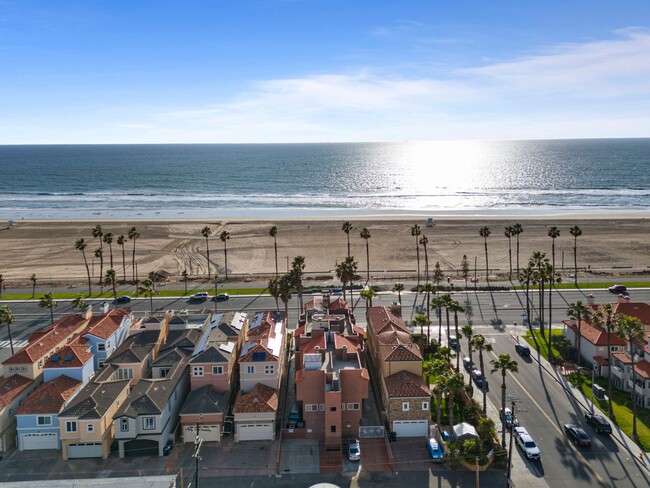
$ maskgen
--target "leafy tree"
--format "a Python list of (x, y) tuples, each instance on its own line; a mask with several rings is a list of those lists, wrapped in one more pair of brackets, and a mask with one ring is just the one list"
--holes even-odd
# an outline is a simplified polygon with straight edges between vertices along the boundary
[(363, 228), (360, 234), (360, 237), (365, 240), (366, 251), (367, 259), (367, 282), (369, 282), (369, 272), (370, 268), (369, 259), (369, 240), (371, 236), (370, 232), (367, 228)]
[(574, 282), (577, 287), (577, 274), (578, 270), (577, 261), (577, 238), (582, 235), (582, 231), (580, 227), (576, 225), (570, 228), (569, 232), (574, 238), (574, 281)]
[(520, 251), (520, 236), (523, 232), (523, 226), (519, 223), (515, 223), (512, 227), (513, 234), (516, 238), (516, 257), (517, 275), (519, 275), (520, 271), (519, 259)]
[(635, 347), (635, 343), (643, 344), (645, 328), (644, 324), (637, 317), (623, 316), (616, 324), (616, 334), (627, 342), (629, 349), (629, 355), (631, 359), (632, 381), (633, 386), (631, 392), (633, 420), (633, 427), (632, 436), (634, 441), (638, 443), (637, 422), (636, 382), (635, 359), (634, 351)]
[(347, 221), (342, 224), (342, 231), (346, 234), (347, 238), (347, 257), (350, 257), (351, 253), (350, 248), (350, 233), (353, 228), (351, 221)]
[(88, 285), (88, 294), (89, 298), (92, 295), (90, 270), (85, 253), (86, 246), (85, 239), (81, 238), (75, 242), (75, 249), (81, 251), (86, 269), (87, 273)]
[(465, 255), (464, 254), (461, 263), (461, 272), (465, 282), (465, 288), (467, 288), (469, 275), (470, 267), (467, 256)]
[(275, 272), (276, 278), (279, 276), (278, 265), (277, 239), (277, 234), (278, 230), (277, 226), (272, 226), (269, 231), (269, 235), (274, 239), (274, 243), (275, 263)]
[(588, 307), (584, 305), (581, 301), (577, 301), (574, 303), (572, 303), (567, 311), (567, 315), (572, 319), (576, 320), (578, 327), (578, 331), (576, 335), (575, 346), (577, 353), (577, 362), (579, 367), (581, 364), (581, 334), (582, 320), (589, 320), (591, 315)]
[(417, 284), (419, 287), (420, 281), (420, 267), (419, 244), (419, 237), (421, 233), (421, 230), (419, 225), (416, 224), (411, 227), (411, 236), (415, 237), (416, 248), (417, 268)]
[(112, 245), (114, 237), (112, 233), (105, 233), (103, 237), (103, 242), (105, 243), (109, 246), (109, 250), (110, 264), (111, 269), (114, 268), (113, 261)]
[(398, 293), (398, 301), (401, 305), (401, 292), (404, 291), (404, 284), (400, 283), (396, 283), (393, 287), (392, 291)]
[(514, 230), (513, 226), (506, 226), (504, 230), (504, 234), (508, 241), (509, 263), (509, 279), (513, 278), (512, 277), (512, 241), (511, 239), (514, 234)]
[(51, 320), (51, 324), (54, 324), (53, 313), (53, 309), (58, 306), (58, 302), (55, 301), (52, 293), (49, 292), (43, 295), (39, 301), (39, 307), (44, 308), (48, 308), (50, 311)]
[(126, 240), (124, 235), (121, 235), (117, 237), (116, 242), (121, 248), (122, 257), (123, 277), (123, 282), (126, 282), (125, 260), (125, 244)]
[(72, 301), (72, 306), (74, 309), (83, 310), (86, 306), (86, 301), (82, 295), (81, 293), (78, 293)]
[[(491, 352), (493, 348), (492, 344), (487, 341), (484, 336), (480, 334), (475, 334), (472, 339), (472, 345), (475, 350), (479, 352), (479, 363), (481, 372), (485, 373), (484, 365), (484, 361), (483, 352)], [(483, 397), (483, 413), (486, 414), (486, 392), (485, 388), (482, 389)]]
[(135, 261), (136, 247), (136, 242), (139, 237), (140, 239), (140, 233), (136, 231), (136, 227), (131, 227), (128, 233), (128, 239), (133, 241), (132, 258), (132, 279), (134, 283), (137, 283), (138, 279), (137, 269)]
[(13, 323), (14, 317), (9, 306), (7, 305), (2, 305), (0, 308), (0, 324), (7, 324), (8, 337), (10, 345), (11, 350), (11, 354), (13, 357), (14, 351), (13, 342), (11, 332), (11, 324)]
[(32, 274), (30, 278), (30, 280), (32, 283), (32, 297), (30, 298), (34, 299), (35, 295), (35, 289), (37, 281), (37, 277), (36, 274)]
[(104, 236), (102, 228), (100, 224), (97, 224), (92, 230), (92, 237), (98, 238), (100, 245), (99, 252), (95, 250), (95, 257), (98, 257), (100, 260), (100, 266), (99, 279), (100, 285), (102, 284), (103, 272), (103, 236)]
[(363, 298), (366, 302), (366, 306), (372, 307), (372, 299), (377, 296), (379, 296), (375, 293), (373, 289), (369, 287), (369, 288), (364, 289), (360, 294), (361, 298)]
[[(513, 373), (518, 373), (518, 363), (511, 358), (509, 354), (500, 354), (497, 359), (489, 361), (493, 368), (490, 373), (500, 372), (502, 376), (502, 383), (501, 387), (502, 395), (502, 410), (506, 409), (506, 376), (508, 372)], [(502, 439), (502, 447), (505, 447), (506, 426), (503, 420)]]
[(153, 315), (153, 311), (154, 313), (153, 306), (153, 295), (155, 294), (154, 287), (154, 282), (150, 278), (146, 278), (139, 284), (137, 292), (142, 295), (149, 298), (150, 304), (150, 310)]
[(116, 283), (116, 273), (114, 269), (110, 268), (106, 272), (104, 279), (104, 284), (111, 287), (113, 292), (114, 301), (116, 302), (117, 300)]
[(212, 229), (208, 226), (203, 227), (200, 232), (205, 239), (206, 243), (207, 272), (207, 275), (209, 279), (211, 274), (210, 263), (209, 240), (209, 238), (212, 233)]
[(224, 247), (224, 254), (225, 274), (225, 279), (228, 280), (228, 274), (227, 253), (227, 242), (230, 238), (230, 232), (223, 230), (220, 235), (220, 239), (223, 243)]
[(489, 281), (489, 271), (488, 250), (487, 239), (491, 234), (489, 227), (485, 226), (484, 226), (480, 228), (479, 232), (480, 236), (484, 238), (485, 253), (486, 261), (486, 281), (490, 282)]

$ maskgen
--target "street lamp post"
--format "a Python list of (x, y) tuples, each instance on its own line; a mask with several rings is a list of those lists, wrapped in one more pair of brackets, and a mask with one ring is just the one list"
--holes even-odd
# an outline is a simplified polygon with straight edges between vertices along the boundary
[(585, 370), (587, 372), (591, 371), (591, 411), (592, 415), (595, 411), (594, 400), (594, 389), (595, 371), (595, 367), (590, 368), (584, 367), (578, 367), (578, 371), (579, 377), (578, 377), (580, 388), (582, 383), (581, 378), (581, 371)]

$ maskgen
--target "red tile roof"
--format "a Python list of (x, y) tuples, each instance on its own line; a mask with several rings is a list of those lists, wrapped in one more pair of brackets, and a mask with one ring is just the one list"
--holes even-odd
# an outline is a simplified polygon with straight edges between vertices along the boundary
[(82, 385), (81, 381), (62, 375), (52, 380), (41, 385), (27, 397), (17, 412), (17, 414), (58, 414), (65, 403)]
[(427, 398), (431, 396), (430, 391), (423, 378), (407, 371), (400, 371), (385, 378), (385, 383), (389, 397), (393, 398), (410, 397)]
[(408, 333), (408, 329), (403, 320), (399, 317), (393, 314), (388, 307), (370, 307), (367, 312), (368, 326), (368, 331), (372, 331), (376, 334), (386, 330), (401, 330)]
[(635, 364), (635, 370), (638, 375), (645, 379), (650, 379), (650, 362), (644, 359), (641, 360)]
[(35, 381), (17, 374), (15, 374), (7, 378), (0, 378), (0, 411), (10, 404), (13, 400), (29, 387)]
[(612, 354), (613, 357), (620, 361), (624, 364), (630, 364), (632, 363), (632, 359), (624, 352), (617, 352)]
[(418, 345), (414, 343), (409, 344), (389, 345), (380, 345), (380, 351), (383, 361), (422, 361), (422, 356)]
[(33, 363), (44, 357), (54, 348), (59, 344), (64, 344), (68, 341), (68, 337), (81, 331), (88, 322), (88, 320), (80, 314), (72, 314), (64, 317), (58, 321), (41, 334), (34, 341), (30, 341), (26, 347), (3, 362), (3, 364), (16, 364)]
[(409, 344), (413, 343), (413, 339), (410, 334), (401, 330), (391, 330), (389, 331), (382, 332), (377, 335), (377, 339), (380, 344), (389, 345)]
[(328, 310), (347, 310), (348, 308), (348, 304), (345, 300), (338, 298), (336, 300), (332, 301), (329, 305)]
[[(71, 344), (58, 351), (45, 363), (44, 368), (65, 368), (80, 367), (86, 364), (93, 359), (94, 355), (90, 351), (90, 345)], [(57, 357), (57, 362), (52, 360)]]
[(361, 345), (352, 341), (351, 339), (342, 335), (338, 333), (334, 333), (334, 345), (335, 349), (342, 349), (344, 345), (349, 353), (350, 352), (360, 349)]
[[(238, 362), (253, 362), (253, 353), (263, 353), (265, 357), (261, 358), (256, 358), (256, 361), (277, 361), (278, 357), (274, 355), (272, 351), (267, 347), (266, 340), (261, 341), (263, 342), (249, 343), (251, 342), (245, 344)], [(250, 347), (246, 347), (250, 344)]]
[(234, 413), (269, 413), (277, 411), (278, 403), (278, 395), (277, 390), (262, 384), (258, 383), (251, 392), (247, 393), (240, 391), (237, 396), (234, 408)]
[(299, 350), (304, 354), (312, 353), (317, 352), (315, 347), (319, 347), (320, 351), (326, 349), (326, 344), (325, 335), (323, 334), (313, 338), (309, 341), (301, 345)]
[(603, 366), (608, 366), (608, 363), (607, 358), (600, 356), (594, 356), (593, 359), (599, 364)]
[(111, 337), (120, 326), (124, 317), (130, 315), (130, 311), (122, 309), (116, 309), (100, 316), (93, 316), (90, 321), (86, 329), (82, 334), (89, 334), (102, 339), (107, 339)]
[[(608, 334), (605, 329), (592, 324), (586, 320), (581, 320), (581, 334), (584, 339), (597, 346), (607, 346), (607, 338)], [(609, 333), (610, 339), (610, 345), (615, 346), (625, 346), (625, 341), (612, 332)], [(578, 334), (578, 325), (577, 321), (565, 320), (564, 323), (573, 330), (576, 335)]]
[(622, 303), (612, 303), (612, 309), (614, 314), (620, 314), (637, 318), (645, 325), (650, 325), (650, 305), (643, 302), (626, 302)]

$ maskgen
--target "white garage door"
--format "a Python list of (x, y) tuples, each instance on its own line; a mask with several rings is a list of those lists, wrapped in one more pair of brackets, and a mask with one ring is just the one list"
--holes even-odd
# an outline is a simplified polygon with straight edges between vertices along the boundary
[[(220, 425), (200, 425), (200, 436), (203, 441), (209, 442), (213, 441), (220, 442), (220, 433), (221, 429)], [(184, 443), (195, 442), (196, 432), (196, 426), (186, 425), (184, 429)]]
[(101, 443), (79, 443), (75, 444), (70, 444), (68, 447), (68, 458), (101, 458), (103, 454), (102, 446)]
[(396, 433), (397, 437), (427, 437), (427, 428), (428, 424), (426, 420), (418, 420), (416, 421), (393, 421), (393, 431)]
[(58, 433), (31, 433), (29, 434), (21, 434), (21, 446), (22, 450), (29, 450), (52, 449), (58, 449)]
[(238, 441), (257, 440), (273, 440), (273, 423), (267, 423), (265, 424), (237, 424)]

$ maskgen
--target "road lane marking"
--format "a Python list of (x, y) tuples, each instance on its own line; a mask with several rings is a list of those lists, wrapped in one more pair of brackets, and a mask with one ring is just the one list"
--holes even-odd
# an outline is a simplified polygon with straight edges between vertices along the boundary
[[(510, 374), (510, 378), (515, 382), (549, 422), (556, 431), (566, 440), (566, 436), (561, 428), (559, 428), (546, 412), (529, 393), (524, 387), (516, 378), (514, 374)], [(608, 482), (604, 480), (598, 472), (593, 468), (589, 462), (573, 443), (569, 442), (570, 446), (581, 459), (586, 466), (592, 473), (600, 484), (603, 486), (611, 486)], [(499, 357), (493, 351), (489, 351), (496, 360)]]

